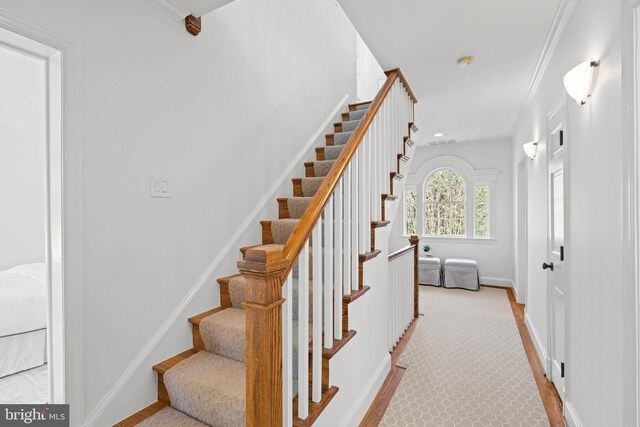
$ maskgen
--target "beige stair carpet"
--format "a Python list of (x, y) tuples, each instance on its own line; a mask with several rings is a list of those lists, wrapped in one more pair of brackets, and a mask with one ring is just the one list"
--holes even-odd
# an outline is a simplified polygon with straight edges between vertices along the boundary
[(398, 366), (406, 367), (406, 371), (380, 425), (385, 426), (447, 426), (484, 427), (493, 426), (524, 427), (545, 426), (549, 424), (512, 312), (506, 290), (482, 287), (478, 292), (420, 286), (420, 311), (423, 313), (407, 347), (397, 362)]
[(184, 427), (206, 427), (207, 424), (202, 423), (171, 407), (167, 407), (157, 413), (151, 418), (149, 418), (137, 425), (137, 427), (175, 427), (179, 426)]

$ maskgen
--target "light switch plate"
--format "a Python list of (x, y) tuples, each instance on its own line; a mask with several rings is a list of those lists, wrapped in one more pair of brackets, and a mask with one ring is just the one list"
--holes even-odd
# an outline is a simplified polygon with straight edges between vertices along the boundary
[(171, 190), (170, 181), (170, 177), (166, 177), (152, 176), (150, 179), (150, 197), (168, 198), (171, 197), (170, 188)]

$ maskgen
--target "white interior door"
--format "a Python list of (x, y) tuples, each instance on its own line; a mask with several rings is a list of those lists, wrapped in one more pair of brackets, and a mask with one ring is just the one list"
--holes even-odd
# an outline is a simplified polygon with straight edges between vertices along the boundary
[(565, 153), (566, 149), (565, 112), (564, 105), (559, 108), (557, 114), (550, 119), (549, 125), (550, 133), (548, 137), (548, 190), (549, 198), (548, 257), (542, 268), (547, 270), (548, 280), (548, 295), (550, 354), (551, 364), (550, 379), (554, 384), (561, 398), (564, 399), (566, 339), (566, 294), (565, 261), (565, 228), (566, 196)]

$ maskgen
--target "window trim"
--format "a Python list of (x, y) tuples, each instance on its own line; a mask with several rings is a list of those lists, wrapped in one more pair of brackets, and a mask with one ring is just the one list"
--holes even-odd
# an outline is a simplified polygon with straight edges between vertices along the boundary
[[(421, 165), (416, 172), (407, 177), (406, 187), (416, 187), (417, 202), (417, 216), (416, 227), (421, 236), (432, 240), (449, 241), (460, 241), (484, 243), (490, 243), (496, 241), (495, 226), (495, 184), (500, 173), (500, 169), (476, 169), (464, 159), (454, 156), (445, 155), (433, 158), (428, 160)], [(424, 222), (425, 210), (424, 190), (426, 179), (436, 170), (445, 168), (456, 169), (466, 182), (465, 197), (465, 236), (436, 236), (426, 235)], [(474, 203), (474, 191), (476, 185), (480, 186), (485, 185), (489, 187), (489, 237), (474, 237), (474, 222), (475, 208), (472, 212), (468, 207)]]

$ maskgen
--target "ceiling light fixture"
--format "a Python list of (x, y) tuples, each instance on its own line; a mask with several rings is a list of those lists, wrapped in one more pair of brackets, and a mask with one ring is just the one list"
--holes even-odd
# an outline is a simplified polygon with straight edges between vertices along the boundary
[(457, 62), (458, 66), (462, 68), (469, 67), (467, 66), (471, 65), (474, 60), (474, 57), (472, 56), (465, 56), (460, 58), (459, 58)]
[(589, 60), (591, 61), (586, 61), (570, 70), (564, 77), (564, 86), (570, 96), (580, 105), (584, 105), (591, 96), (597, 80), (599, 67), (599, 60)]
[(526, 155), (532, 160), (535, 158), (538, 150), (538, 143), (537, 141), (533, 141), (523, 145), (523, 149)]
[(444, 135), (444, 133), (440, 132), (436, 133), (435, 132), (434, 137), (443, 137)]

